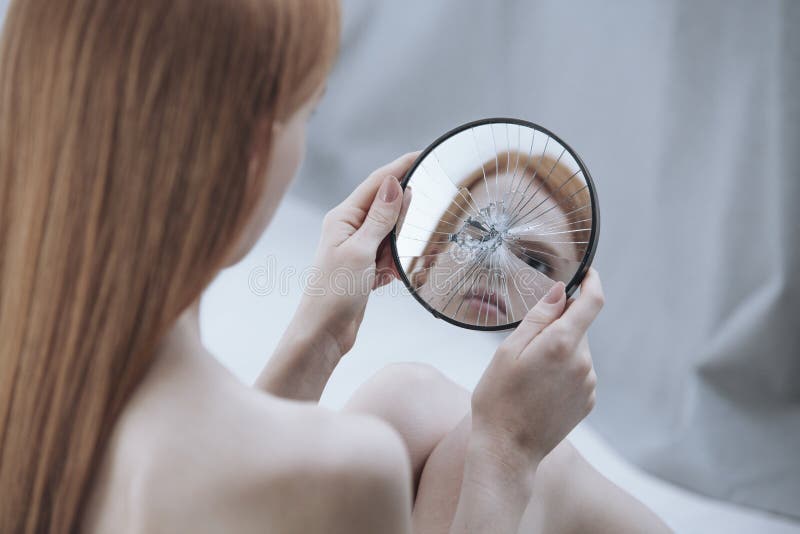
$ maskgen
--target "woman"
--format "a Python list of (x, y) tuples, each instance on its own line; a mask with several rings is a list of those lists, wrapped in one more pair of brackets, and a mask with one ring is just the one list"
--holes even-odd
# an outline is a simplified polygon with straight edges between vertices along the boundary
[[(551, 451), (592, 406), (595, 380), (584, 335), (603, 300), (596, 273), (585, 280), (582, 295), (567, 307), (561, 285), (503, 345), (471, 399), (450, 383), (414, 366), (389, 369), (360, 389), (345, 414), (323, 410), (315, 404), (338, 359), (353, 345), (369, 292), (340, 296), (327, 289), (323, 275), (306, 298), (254, 389), (238, 383), (203, 349), (198, 332), (197, 305), (201, 292), (220, 269), (242, 257), (268, 223), (302, 157), (306, 121), (320, 95), (338, 41), (338, 6), (333, 0), (137, 0), (19, 0), (10, 5), (0, 48), (0, 418), (0, 533), (254, 532), (409, 533), (413, 522), (424, 532), (515, 532), (519, 524), (563, 527), (550, 518), (562, 501), (590, 515), (596, 509), (583, 503), (583, 491), (563, 495), (561, 482), (586, 477)], [(325, 274), (345, 267), (358, 276), (389, 264), (381, 243), (396, 220), (403, 199), (396, 179), (416, 156), (409, 154), (376, 171), (325, 219), (316, 266)], [(442, 398), (432, 417), (421, 417), (412, 402), (402, 407), (388, 385), (410, 391), (412, 384)], [(611, 529), (617, 527), (613, 506), (602, 514)], [(459, 507), (445, 520), (432, 512), (451, 509), (457, 498)], [(522, 519), (524, 509), (536, 509), (532, 520)], [(625, 513), (646, 515), (635, 505)]]
[[(439, 215), (437, 224), (429, 235), (419, 231), (421, 227), (412, 225), (398, 234), (416, 242), (427, 241), (419, 254), (408, 259), (407, 267), (412, 285), (423, 300), (445, 315), (465, 323), (487, 326), (519, 321), (558, 281), (568, 284), (579, 268), (590, 238), (592, 207), (586, 180), (558, 159), (546, 154), (527, 154), (517, 151), (504, 151), (491, 158), (459, 181), (452, 201)], [(402, 212), (400, 227), (404, 226), (406, 214)], [(422, 170), (431, 169), (423, 163)]]

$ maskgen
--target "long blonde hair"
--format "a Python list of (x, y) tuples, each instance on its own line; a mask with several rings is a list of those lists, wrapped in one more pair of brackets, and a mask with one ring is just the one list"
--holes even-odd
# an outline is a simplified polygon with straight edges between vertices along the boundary
[(263, 192), (263, 178), (248, 171), (256, 125), (286, 118), (320, 86), (333, 60), (338, 42), (339, 8), (337, 0), (15, 0), (9, 7), (0, 45), (0, 533), (75, 532), (99, 460), (118, 414), (150, 365), (157, 341), (221, 268)]

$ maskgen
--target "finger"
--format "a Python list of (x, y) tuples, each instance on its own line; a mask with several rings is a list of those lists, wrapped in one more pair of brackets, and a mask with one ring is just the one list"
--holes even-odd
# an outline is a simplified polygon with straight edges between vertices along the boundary
[(584, 334), (578, 345), (578, 353), (580, 357), (589, 363), (589, 368), (590, 370), (585, 380), (585, 385), (588, 391), (592, 391), (596, 388), (597, 382), (597, 376), (595, 371), (587, 337)]
[(583, 336), (579, 341), (576, 348), (571, 355), (570, 360), (576, 371), (581, 377), (588, 377), (593, 371), (593, 364), (586, 336)]
[[(387, 277), (379, 286), (388, 283), (393, 279), (400, 279), (400, 274), (393, 255), (390, 240), (392, 236), (387, 236), (380, 245), (377, 256), (376, 265), (379, 273), (385, 273)], [(402, 225), (403, 219), (408, 210), (412, 195), (412, 190), (411, 186), (407, 186), (403, 191), (403, 198), (400, 213), (396, 225), (398, 232)]]
[(519, 326), (504, 340), (503, 345), (515, 355), (520, 354), (531, 341), (547, 326), (560, 317), (564, 309), (566, 298), (563, 282), (558, 282), (550, 288), (548, 293), (531, 308), (522, 320)]
[(397, 227), (398, 233), (402, 227), (411, 202), (413, 193), (411, 185), (409, 184), (404, 188), (403, 195), (403, 199), (400, 214), (398, 218)]
[(597, 377), (596, 372), (593, 367), (588, 374), (585, 380), (584, 385), (587, 391), (593, 391), (596, 389), (597, 381)]
[(377, 256), (378, 247), (394, 226), (400, 211), (402, 200), (402, 190), (398, 181), (394, 176), (386, 176), (377, 192), (373, 198), (366, 217), (362, 224), (353, 235), (352, 239), (362, 243), (371, 250), (373, 259)]
[(370, 208), (372, 201), (375, 196), (376, 192), (387, 176), (393, 176), (401, 178), (422, 151), (416, 151), (407, 153), (388, 164), (376, 170), (349, 195), (342, 204), (359, 208), (365, 211)]
[(394, 278), (399, 278), (399, 274), (396, 263), (393, 256), (390, 240), (390, 236), (387, 236), (380, 245), (377, 253), (376, 268), (380, 271), (384, 272)]
[(588, 338), (586, 335), (583, 335), (580, 340), (577, 347), (577, 352), (581, 354), (588, 354), (590, 359), (590, 351), (589, 347)]
[(396, 268), (389, 241), (388, 235), (378, 248), (376, 264), (376, 275), (374, 287), (375, 289), (389, 283), (395, 279), (399, 279), (399, 274)]
[(567, 329), (581, 335), (585, 333), (602, 308), (605, 300), (599, 276), (596, 270), (590, 268), (583, 280), (581, 286), (580, 295), (567, 307), (559, 321)]
[(585, 407), (585, 411), (586, 415), (587, 415), (592, 412), (596, 404), (596, 391), (592, 391), (589, 396)]

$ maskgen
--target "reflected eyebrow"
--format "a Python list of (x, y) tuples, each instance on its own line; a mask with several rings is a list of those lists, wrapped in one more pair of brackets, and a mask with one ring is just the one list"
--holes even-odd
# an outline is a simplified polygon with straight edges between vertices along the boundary
[[(517, 243), (526, 253), (531, 252), (542, 254), (556, 258), (561, 258), (564, 256), (557, 254), (556, 250), (550, 246), (541, 241), (518, 240)], [(542, 250), (537, 250), (534, 248), (535, 246)]]

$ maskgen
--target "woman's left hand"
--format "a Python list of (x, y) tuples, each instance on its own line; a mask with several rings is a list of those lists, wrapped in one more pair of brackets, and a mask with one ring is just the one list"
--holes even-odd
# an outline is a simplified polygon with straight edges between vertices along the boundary
[(407, 170), (420, 153), (413, 151), (374, 171), (348, 198), (326, 214), (313, 269), (296, 317), (317, 330), (335, 344), (340, 356), (349, 351), (353, 344), (371, 291), (390, 282), (397, 276), (387, 236), (395, 225), (401, 212), (405, 196), (398, 180)]

